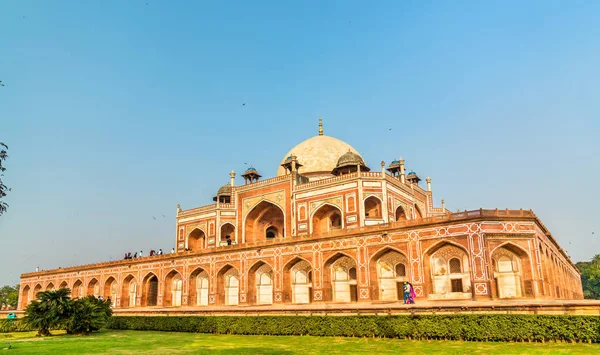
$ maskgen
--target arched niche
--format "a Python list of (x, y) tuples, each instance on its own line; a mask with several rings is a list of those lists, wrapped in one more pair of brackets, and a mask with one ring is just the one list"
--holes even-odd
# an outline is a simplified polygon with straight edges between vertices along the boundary
[(268, 239), (281, 238), (285, 236), (285, 223), (284, 214), (280, 207), (268, 201), (260, 201), (248, 214), (245, 219), (244, 226), (244, 234), (245, 242), (251, 243), (257, 241), (263, 241)]
[(429, 278), (431, 282), (430, 286), (431, 292), (428, 297), (431, 299), (468, 299), (472, 298), (471, 287), (471, 275), (469, 265), (469, 257), (466, 251), (462, 248), (450, 243), (441, 243), (434, 249), (428, 252), (425, 259), (428, 264), (430, 272)]
[(157, 306), (158, 294), (159, 282), (158, 278), (154, 273), (150, 272), (143, 278), (142, 285), (141, 302), (141, 306), (145, 307), (152, 306)]
[(114, 277), (110, 276), (106, 280), (104, 284), (103, 291), (103, 296), (106, 301), (110, 298), (113, 307), (116, 307), (117, 298), (118, 294), (118, 285), (117, 281)]
[(51, 282), (46, 286), (45, 291), (54, 291), (55, 289), (55, 287), (53, 283)]
[(221, 244), (223, 245), (227, 245), (227, 237), (229, 237), (229, 241), (230, 239), (232, 244), (235, 240), (235, 226), (231, 223), (227, 222), (222, 225), (220, 230)]
[(296, 304), (307, 304), (312, 302), (312, 268), (310, 263), (302, 258), (296, 257), (286, 264), (283, 271), (284, 293), (284, 302)]
[(124, 308), (127, 307), (135, 307), (136, 305), (138, 294), (138, 285), (136, 280), (133, 275), (129, 275), (124, 278), (121, 288), (120, 306)]
[(356, 302), (358, 297), (357, 286), (357, 272), (356, 263), (354, 259), (342, 253), (337, 253), (325, 262), (323, 275), (325, 295), (326, 301), (339, 302)]
[(100, 290), (101, 290), (99, 281), (95, 278), (92, 278), (88, 284), (87, 290), (87, 294), (88, 296), (93, 295), (91, 296), (97, 297), (101, 295)]
[(217, 294), (218, 298), (217, 300), (219, 305), (239, 305), (239, 295), (240, 277), (239, 273), (237, 269), (230, 265), (226, 265), (217, 273)]
[(408, 219), (407, 214), (403, 207), (402, 206), (398, 206), (396, 209), (395, 214), (395, 221), (403, 221)]
[(374, 196), (370, 196), (364, 200), (364, 204), (365, 218), (370, 219), (382, 219), (382, 201), (378, 198)]
[(183, 287), (183, 280), (180, 273), (176, 270), (172, 270), (166, 275), (165, 279), (165, 283), (163, 299), (163, 305), (169, 307), (179, 307), (182, 305)]
[(495, 296), (499, 298), (519, 298), (529, 296), (533, 296), (532, 283), (532, 273), (529, 267), (530, 262), (528, 253), (519, 247), (511, 243), (507, 243), (493, 250), (491, 255), (494, 272), (495, 292)]
[(80, 280), (76, 280), (73, 285), (71, 297), (74, 299), (83, 298), (85, 295), (83, 284), (84, 283)]
[(189, 285), (189, 291), (188, 289), (189, 297), (189, 303), (198, 306), (209, 306), (209, 280), (210, 280), (208, 272), (202, 268), (198, 268), (190, 274)]
[(27, 307), (27, 306), (30, 302), (30, 293), (31, 289), (29, 285), (26, 285), (20, 292), (20, 305), (19, 309), (23, 309)]
[(188, 236), (188, 248), (192, 250), (200, 250), (205, 248), (206, 244), (206, 236), (203, 230), (199, 229), (200, 228), (195, 228)]
[(317, 234), (326, 233), (332, 230), (337, 230), (343, 228), (342, 211), (338, 207), (328, 204), (324, 204), (317, 209), (313, 214), (311, 219), (311, 223), (312, 233)]
[(403, 283), (409, 280), (408, 273), (408, 262), (406, 256), (402, 253), (394, 249), (387, 248), (378, 252), (371, 258), (370, 267), (370, 276), (371, 280), (375, 281), (373, 298), (382, 301), (398, 301), (403, 300)]
[(271, 266), (261, 261), (256, 263), (250, 268), (248, 273), (249, 287), (248, 298), (251, 304), (257, 304), (261, 305), (273, 303), (273, 271)]

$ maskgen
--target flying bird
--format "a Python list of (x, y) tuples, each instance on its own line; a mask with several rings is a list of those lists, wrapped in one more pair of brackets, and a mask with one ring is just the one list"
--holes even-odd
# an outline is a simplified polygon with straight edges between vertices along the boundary
[(0, 79), (0, 86), (5, 86), (2, 82)]
[(161, 215), (165, 218), (167, 217), (163, 214)]
[(389, 128), (389, 131), (393, 130), (391, 129), (393, 128)]
[(592, 236), (594, 233), (596, 232), (592, 232)]
[(246, 104), (247, 103), (243, 103), (242, 106), (245, 106)]
[(152, 218), (155, 220), (157, 219), (153, 216)]

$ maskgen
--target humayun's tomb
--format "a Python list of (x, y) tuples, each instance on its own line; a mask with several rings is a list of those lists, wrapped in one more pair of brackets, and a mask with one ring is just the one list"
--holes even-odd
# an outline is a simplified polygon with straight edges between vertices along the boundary
[(367, 166), (359, 153), (347, 143), (324, 134), (320, 122), (318, 135), (301, 142), (284, 155), (275, 177), (264, 180), (253, 166), (243, 172), (244, 185), (235, 185), (235, 172), (230, 172), (230, 182), (219, 188), (211, 205), (184, 210), (177, 206), (175, 253), (22, 274), (19, 309), (24, 309), (40, 290), (69, 287), (74, 297), (89, 295), (110, 297), (116, 311), (146, 313), (176, 310), (194, 312), (253, 309), (331, 309), (353, 305), (403, 305), (402, 282), (411, 282), (417, 295), (416, 302), (429, 304), (474, 301), (497, 304), (510, 300), (533, 302), (577, 300), (584, 299), (579, 271), (537, 216), (530, 210), (483, 209), (453, 213), (446, 209), (443, 200), (440, 207), (434, 207), (430, 177), (423, 184), (416, 172), (405, 173), (404, 160), (394, 160), (388, 165)]

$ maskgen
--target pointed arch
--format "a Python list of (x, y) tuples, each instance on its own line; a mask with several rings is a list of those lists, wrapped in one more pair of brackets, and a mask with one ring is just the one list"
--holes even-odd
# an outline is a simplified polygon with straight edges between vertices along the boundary
[(20, 291), (19, 308), (19, 309), (23, 309), (27, 307), (27, 306), (30, 302), (30, 293), (31, 289), (29, 285), (27, 285)]
[(237, 240), (236, 233), (236, 228), (234, 224), (230, 222), (223, 222), (225, 223), (221, 224), (220, 231), (220, 241), (226, 245), (228, 241), (227, 237), (229, 236), (229, 240), (232, 242)]
[(256, 262), (249, 268), (248, 275), (248, 294), (247, 299), (250, 304), (273, 304), (273, 268), (266, 262), (261, 260)]
[(109, 300), (110, 299), (112, 306), (115, 308), (118, 295), (118, 283), (115, 277), (111, 276), (109, 276), (105, 281), (103, 289), (103, 296), (105, 300)]
[(428, 288), (428, 298), (433, 300), (446, 299), (471, 299), (472, 295), (471, 286), (470, 255), (467, 249), (461, 245), (447, 240), (442, 240), (426, 249), (424, 253), (424, 269), (425, 283)]
[(53, 282), (50, 282), (46, 285), (45, 290), (46, 291), (53, 291), (55, 290), (55, 286)]
[(323, 288), (325, 301), (342, 302), (353, 302), (357, 301), (358, 292), (357, 291), (357, 266), (356, 259), (343, 252), (337, 252), (325, 260), (323, 270)]
[(100, 296), (100, 284), (97, 278), (93, 277), (88, 283), (86, 296), (87, 295), (88, 296), (92, 295), (96, 297)]
[(404, 252), (392, 246), (384, 246), (374, 253), (369, 261), (369, 273), (373, 291), (372, 299), (384, 301), (399, 301), (403, 299), (403, 283), (409, 280), (409, 276), (407, 272), (409, 268), (408, 258)]
[(395, 221), (403, 221), (408, 219), (408, 215), (406, 211), (402, 205), (398, 205), (395, 211), (394, 217), (395, 215)]
[(383, 209), (382, 211), (383, 202), (378, 196), (374, 195), (370, 195), (363, 200), (365, 219), (379, 219), (383, 218)]
[(203, 229), (199, 227), (195, 227), (187, 236), (186, 241), (187, 248), (194, 250), (201, 250), (206, 248), (206, 234)]
[(250, 243), (267, 239), (267, 232), (273, 233), (273, 238), (280, 238), (285, 237), (286, 233), (285, 218), (285, 211), (279, 206), (267, 200), (263, 200), (252, 208), (246, 215), (243, 220), (242, 228), (242, 243)]
[(67, 281), (64, 281), (60, 283), (59, 288), (60, 289), (68, 288), (68, 284)]
[(420, 219), (423, 218), (423, 214), (421, 210), (417, 204), (414, 204), (414, 209), (415, 217), (416, 219)]
[(33, 291), (33, 295), (32, 295), (34, 299), (37, 298), (37, 294), (40, 292), (42, 292), (42, 286), (41, 284), (37, 284), (34, 288)]
[(138, 304), (137, 300), (139, 292), (139, 287), (136, 278), (131, 274), (129, 274), (123, 279), (121, 287), (120, 307), (126, 308), (127, 307), (134, 307)]
[(342, 209), (332, 204), (328, 203), (324, 203), (313, 211), (310, 216), (310, 233), (320, 234), (321, 233), (325, 233), (335, 229), (341, 229), (344, 227), (343, 214)]
[(492, 260), (494, 280), (493, 288), (496, 297), (501, 298), (518, 298), (522, 297), (533, 296), (533, 272), (530, 255), (527, 251), (517, 244), (507, 241), (494, 248), (490, 254)]
[(295, 256), (284, 265), (283, 270), (283, 300), (285, 303), (304, 304), (312, 303), (312, 264), (304, 258), (299, 256)]
[(141, 306), (144, 307), (152, 306), (156, 306), (158, 302), (158, 298), (159, 280), (157, 276), (152, 272), (148, 272), (144, 278), (142, 279)]
[(203, 306), (208, 306), (209, 302), (209, 283), (210, 279), (208, 269), (201, 267), (196, 267), (190, 274), (188, 285), (189, 285), (188, 290), (188, 305)]
[(179, 307), (182, 305), (183, 287), (183, 279), (181, 274), (177, 269), (172, 269), (165, 277), (164, 290), (163, 301), (163, 305), (169, 307)]
[(220, 305), (239, 305), (239, 291), (240, 275), (238, 269), (230, 264), (226, 264), (221, 268), (217, 274), (217, 303)]
[(81, 279), (77, 279), (73, 284), (71, 296), (73, 299), (82, 298), (85, 296), (85, 293), (82, 280)]

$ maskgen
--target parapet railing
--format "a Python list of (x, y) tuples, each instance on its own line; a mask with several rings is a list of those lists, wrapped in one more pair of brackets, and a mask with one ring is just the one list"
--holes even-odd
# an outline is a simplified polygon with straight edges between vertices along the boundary
[(172, 254), (155, 255), (132, 259), (126, 259), (62, 268), (37, 272), (23, 273), (23, 277), (41, 276), (45, 274), (49, 271), (56, 272), (73, 272), (93, 268), (97, 268), (107, 266), (137, 264), (137, 263), (163, 260), (194, 255), (199, 255), (230, 251), (240, 249), (249, 249), (259, 247), (294, 243), (300, 241), (306, 241), (331, 238), (373, 232), (385, 232), (389, 230), (422, 225), (464, 220), (475, 219), (485, 217), (522, 217), (537, 218), (532, 210), (486, 209), (475, 210), (459, 212), (418, 219), (405, 220), (360, 227), (349, 229), (336, 229), (323, 233), (316, 233), (251, 242), (213, 248), (191, 251), (179, 252)]

